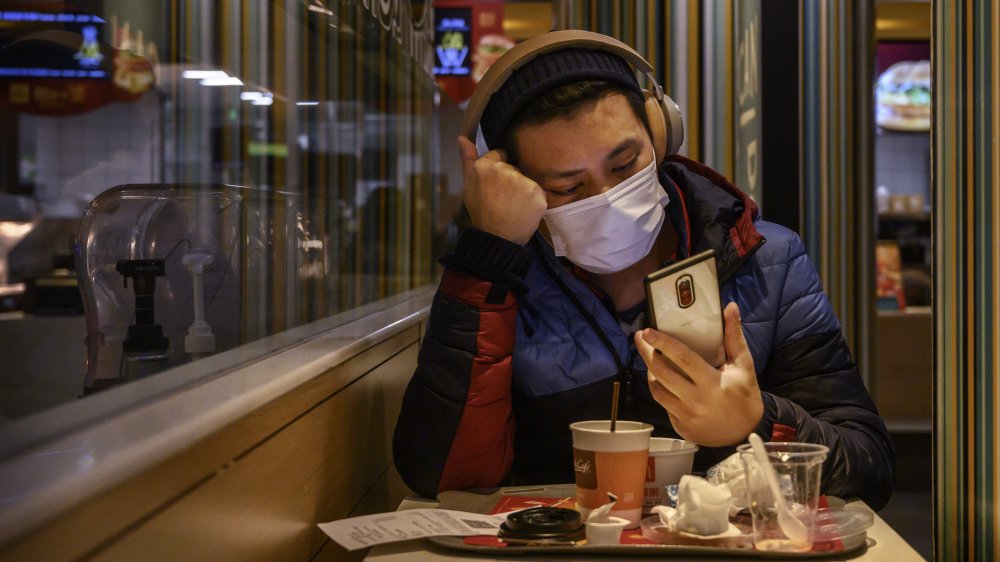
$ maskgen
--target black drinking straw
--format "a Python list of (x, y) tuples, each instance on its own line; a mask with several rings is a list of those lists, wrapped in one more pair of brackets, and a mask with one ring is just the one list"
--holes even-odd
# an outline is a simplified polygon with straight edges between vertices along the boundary
[(618, 409), (619, 393), (620, 384), (617, 380), (613, 384), (613, 391), (611, 412), (610, 425), (610, 431), (615, 432), (616, 425), (616, 421)]

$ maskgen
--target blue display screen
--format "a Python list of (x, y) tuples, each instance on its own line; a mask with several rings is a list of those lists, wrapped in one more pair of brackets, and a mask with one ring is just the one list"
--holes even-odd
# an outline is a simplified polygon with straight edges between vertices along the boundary
[(435, 40), (434, 44), (435, 56), (434, 74), (440, 76), (469, 76), (471, 69), (471, 9), (465, 8), (437, 8), (434, 13), (435, 21)]
[[(102, 53), (100, 40), (104, 30), (105, 21), (98, 16), (90, 14), (56, 13), (31, 11), (0, 10), (0, 78), (74, 78), (105, 79), (110, 77), (107, 70), (111, 61), (104, 61), (107, 49)], [(44, 33), (57, 30), (58, 34)]]

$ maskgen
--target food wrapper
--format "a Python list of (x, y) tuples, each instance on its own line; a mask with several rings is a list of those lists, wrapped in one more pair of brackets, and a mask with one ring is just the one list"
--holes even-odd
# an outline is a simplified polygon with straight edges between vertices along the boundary
[(715, 486), (725, 486), (731, 493), (730, 501), (729, 516), (734, 516), (741, 511), (749, 508), (746, 479), (744, 468), (738, 453), (734, 453), (719, 463), (709, 468), (706, 475), (707, 480)]

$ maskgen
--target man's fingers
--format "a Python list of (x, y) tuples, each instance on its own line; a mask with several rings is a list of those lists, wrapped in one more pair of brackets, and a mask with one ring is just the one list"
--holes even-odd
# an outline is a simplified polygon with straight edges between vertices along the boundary
[(640, 355), (651, 372), (660, 365), (665, 365), (671, 368), (678, 367), (663, 354), (663, 349), (657, 346), (654, 339), (645, 337), (645, 333), (652, 330), (642, 330), (634, 333), (634, 340)]
[(690, 396), (694, 389), (693, 382), (683, 373), (665, 356), (655, 352), (655, 350), (636, 333), (636, 344), (647, 366), (649, 377), (656, 380), (671, 392), (683, 400)]
[(669, 412), (677, 412), (682, 406), (682, 401), (656, 380), (648, 380), (648, 385), (651, 394), (654, 399)]
[(473, 164), (478, 158), (478, 153), (474, 143), (464, 136), (458, 136), (457, 138), (460, 155), (462, 162), (463, 168), (467, 168)]
[(725, 345), (727, 357), (729, 362), (737, 364), (743, 367), (747, 368), (748, 372), (754, 372), (752, 355), (750, 354), (743, 330), (739, 308), (735, 302), (731, 302), (726, 307), (724, 311), (725, 331)]
[(475, 144), (467, 138), (460, 135), (457, 139), (461, 159), (464, 171), (467, 172), (475, 166), (478, 161), (488, 165), (489, 164), (500, 162), (506, 163), (506, 153), (501, 149), (497, 149), (491, 150), (480, 157)]
[(647, 328), (638, 333), (642, 339), (669, 359), (679, 370), (690, 378), (695, 376), (696, 371), (702, 370), (706, 367), (711, 368), (698, 354), (677, 340), (664, 333), (657, 330)]
[(638, 331), (634, 334), (634, 338), (637, 349), (641, 356), (648, 366), (653, 363), (653, 358), (655, 354), (656, 350), (653, 346), (644, 339), (642, 335), (642, 331)]
[(506, 162), (506, 153), (501, 149), (495, 149), (489, 151), (480, 158), (484, 161), (499, 162)]

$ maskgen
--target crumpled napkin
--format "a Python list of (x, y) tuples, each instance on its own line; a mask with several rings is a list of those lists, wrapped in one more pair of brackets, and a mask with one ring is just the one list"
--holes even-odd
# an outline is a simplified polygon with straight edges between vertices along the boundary
[(674, 532), (682, 532), (702, 537), (729, 536), (734, 531), (738, 534), (739, 530), (729, 523), (729, 513), (732, 496), (730, 489), (725, 485), (716, 485), (700, 477), (689, 475), (683, 475), (678, 485), (677, 507), (657, 506), (651, 510), (660, 517), (661, 523)]
[(711, 484), (724, 486), (731, 492), (729, 515), (733, 516), (742, 510), (749, 508), (747, 489), (747, 482), (744, 467), (739, 457), (739, 453), (734, 453), (725, 459), (707, 470), (706, 477)]

